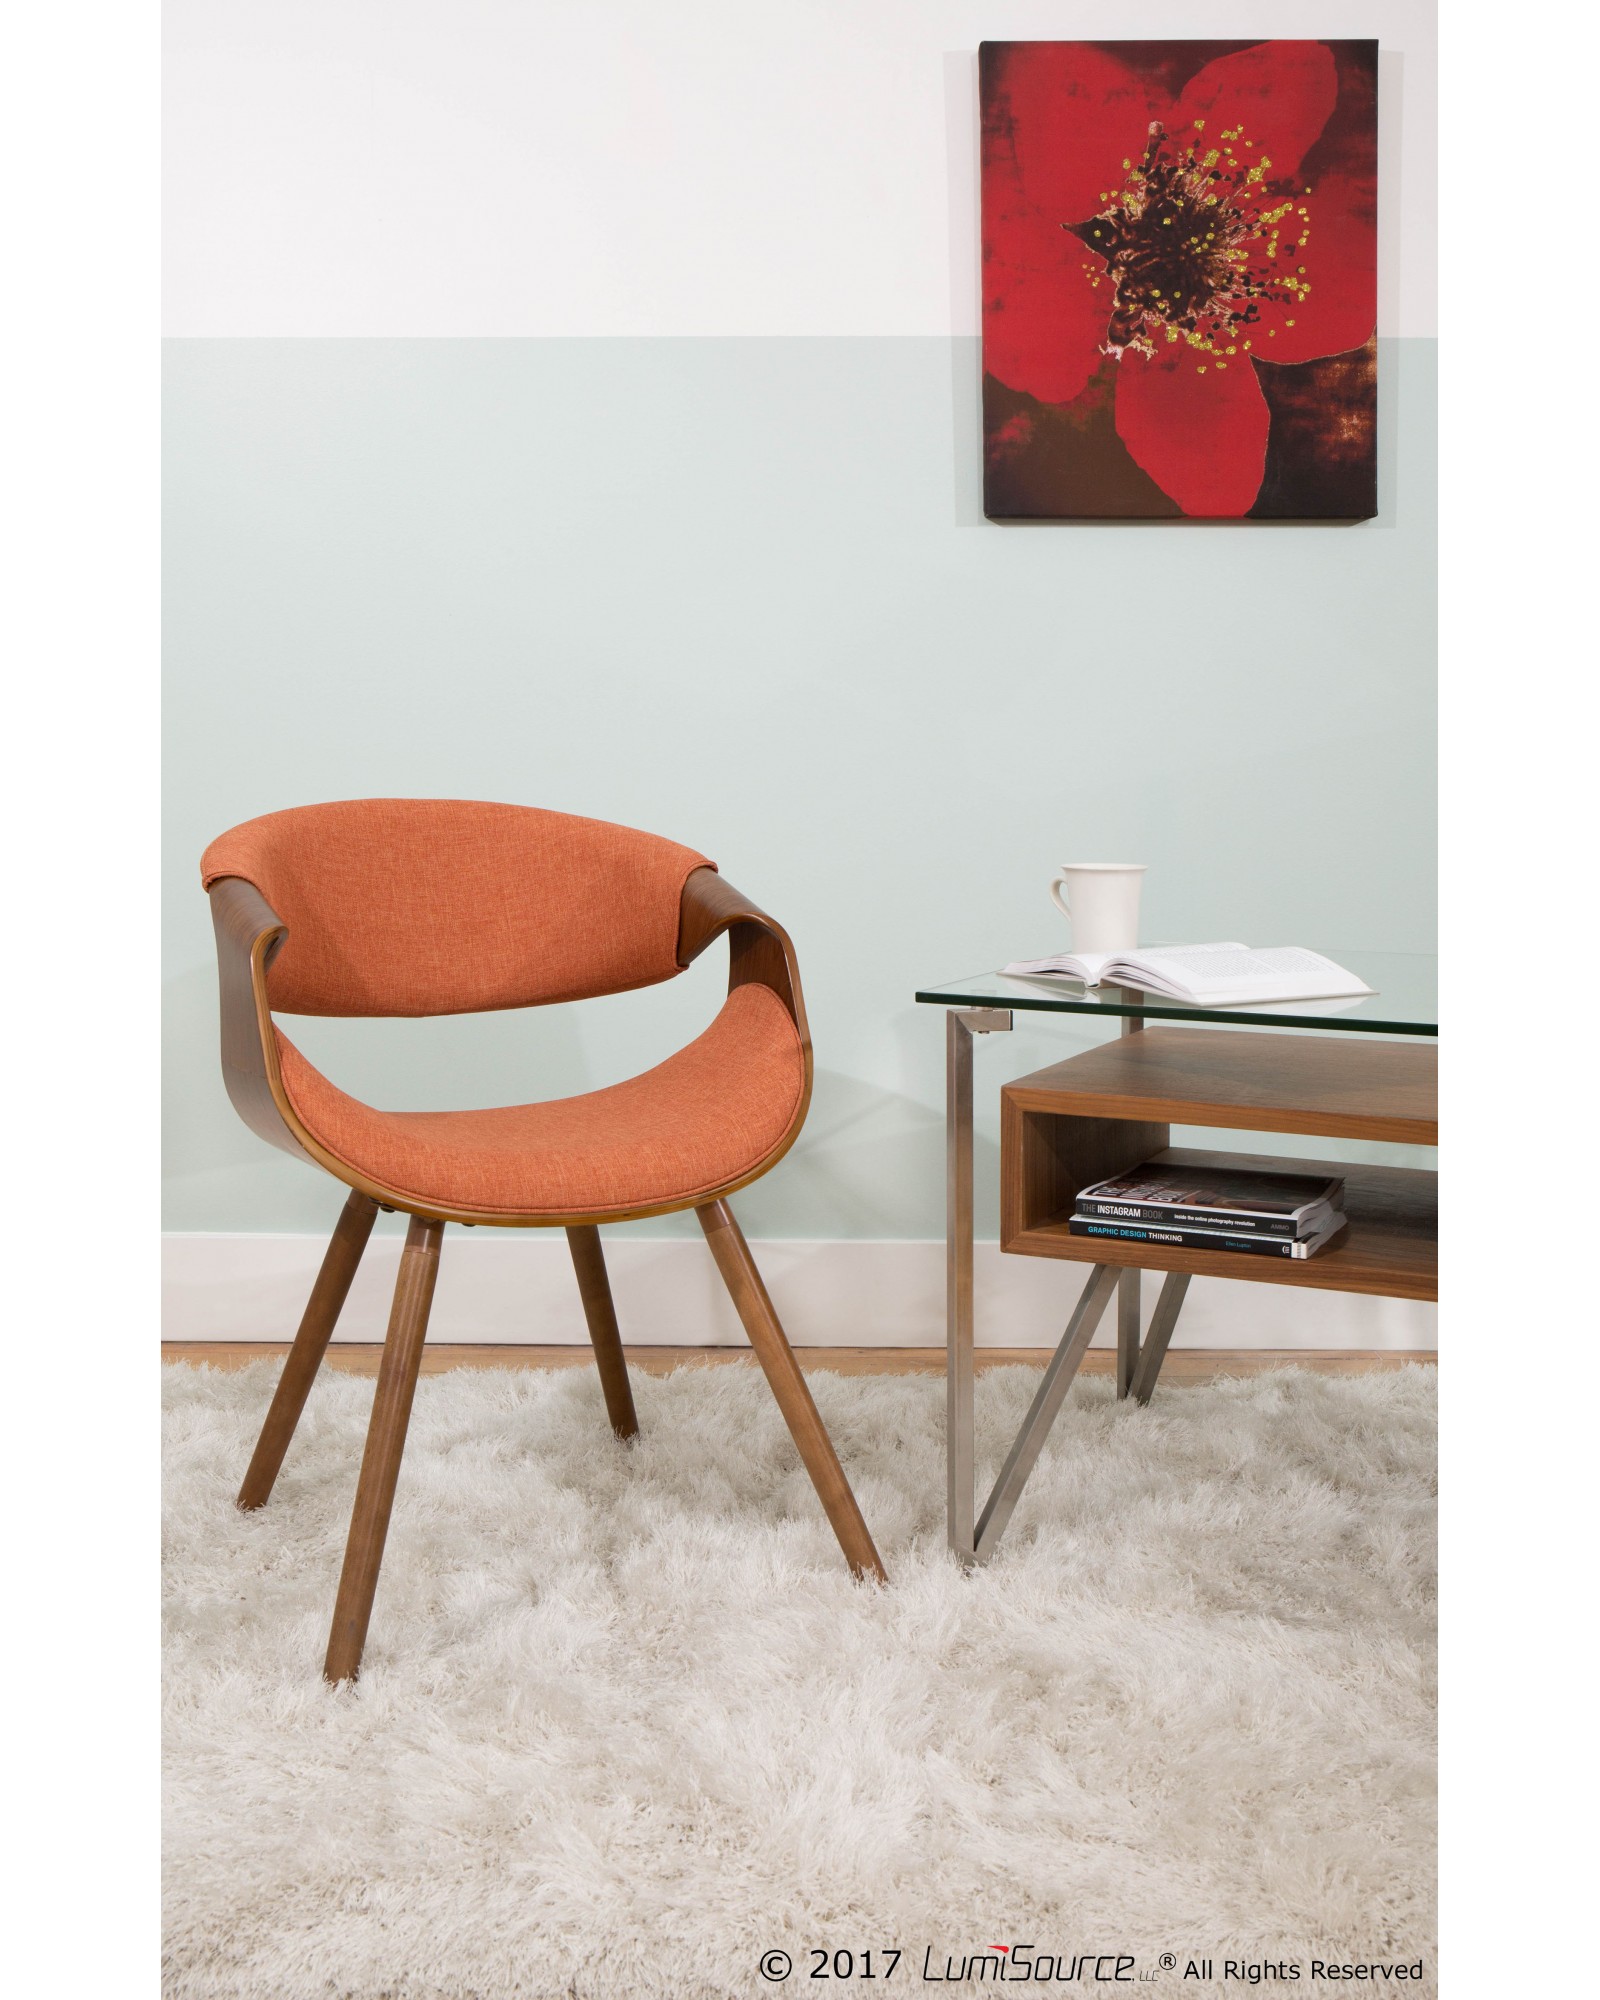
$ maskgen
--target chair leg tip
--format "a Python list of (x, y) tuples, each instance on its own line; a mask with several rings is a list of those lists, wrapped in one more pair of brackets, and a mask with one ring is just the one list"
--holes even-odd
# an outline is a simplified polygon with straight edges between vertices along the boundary
[(359, 1675), (365, 1647), (365, 1632), (358, 1637), (347, 1631), (341, 1632), (337, 1630), (330, 1637), (326, 1649), (322, 1677), (329, 1684), (336, 1687), (355, 1683)]

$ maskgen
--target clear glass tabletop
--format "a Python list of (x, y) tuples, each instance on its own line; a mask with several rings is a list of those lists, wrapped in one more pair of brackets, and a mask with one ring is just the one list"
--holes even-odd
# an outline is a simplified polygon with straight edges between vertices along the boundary
[(1245, 1025), (1437, 1036), (1437, 959), (1433, 954), (1385, 953), (1330, 949), (1325, 954), (1375, 988), (1374, 994), (1356, 999), (1258, 1003), (1248, 1006), (1200, 1007), (1127, 988), (1105, 986), (1091, 991), (1069, 980), (1039, 977), (1013, 977), (994, 971), (916, 991), (916, 1002), (947, 1007), (980, 1007), (1188, 1021), (1219, 1021)]

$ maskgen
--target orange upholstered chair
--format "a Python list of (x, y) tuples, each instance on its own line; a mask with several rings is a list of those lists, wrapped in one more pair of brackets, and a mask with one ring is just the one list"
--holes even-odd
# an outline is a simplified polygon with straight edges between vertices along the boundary
[[(795, 955), (786, 933), (688, 847), (604, 822), (510, 805), (440, 800), (359, 800), (274, 812), (215, 839), (201, 860), (219, 951), (224, 1078), (235, 1109), (256, 1134), (350, 1188), (239, 1495), (241, 1508), (260, 1507), (269, 1495), (380, 1207), (410, 1215), (326, 1659), (329, 1680), (354, 1678), (363, 1651), (447, 1222), (566, 1229), (611, 1422), (619, 1438), (634, 1436), (637, 1423), (597, 1225), (692, 1207), (853, 1572), (882, 1579), (883, 1568), (726, 1197), (771, 1169), (793, 1143), (808, 1109), (813, 1067)], [(535, 1006), (643, 987), (675, 976), (723, 932), (730, 938), (730, 991), (715, 1021), (697, 1040), (643, 1076), (570, 1099), (466, 1112), (383, 1112), (357, 1101), (316, 1071), (283, 1032), (275, 1015), (420, 1016)]]

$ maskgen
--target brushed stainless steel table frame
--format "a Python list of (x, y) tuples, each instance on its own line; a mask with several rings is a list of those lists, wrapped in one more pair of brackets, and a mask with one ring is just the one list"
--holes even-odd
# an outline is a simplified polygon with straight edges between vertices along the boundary
[[(1000, 1008), (947, 1009), (947, 1500), (949, 1545), (964, 1565), (983, 1564), (993, 1554), (1060, 1410), (1114, 1290), (1118, 1295), (1117, 1395), (1147, 1403), (1154, 1388), (1189, 1283), (1187, 1274), (1168, 1274), (1141, 1348), (1140, 1270), (1094, 1265), (981, 1514), (976, 1510), (974, 1375), (973, 1042), (976, 1035), (1011, 1031), (1013, 1012)], [(1124, 1015), (1120, 1029), (1124, 1035), (1142, 1031), (1143, 1019)]]

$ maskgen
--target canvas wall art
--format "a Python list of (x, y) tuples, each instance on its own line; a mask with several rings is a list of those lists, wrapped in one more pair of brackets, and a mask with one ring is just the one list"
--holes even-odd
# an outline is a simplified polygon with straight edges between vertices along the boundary
[(1376, 41), (1000, 42), (981, 47), (985, 511), (993, 519), (1359, 519), (1376, 513)]

